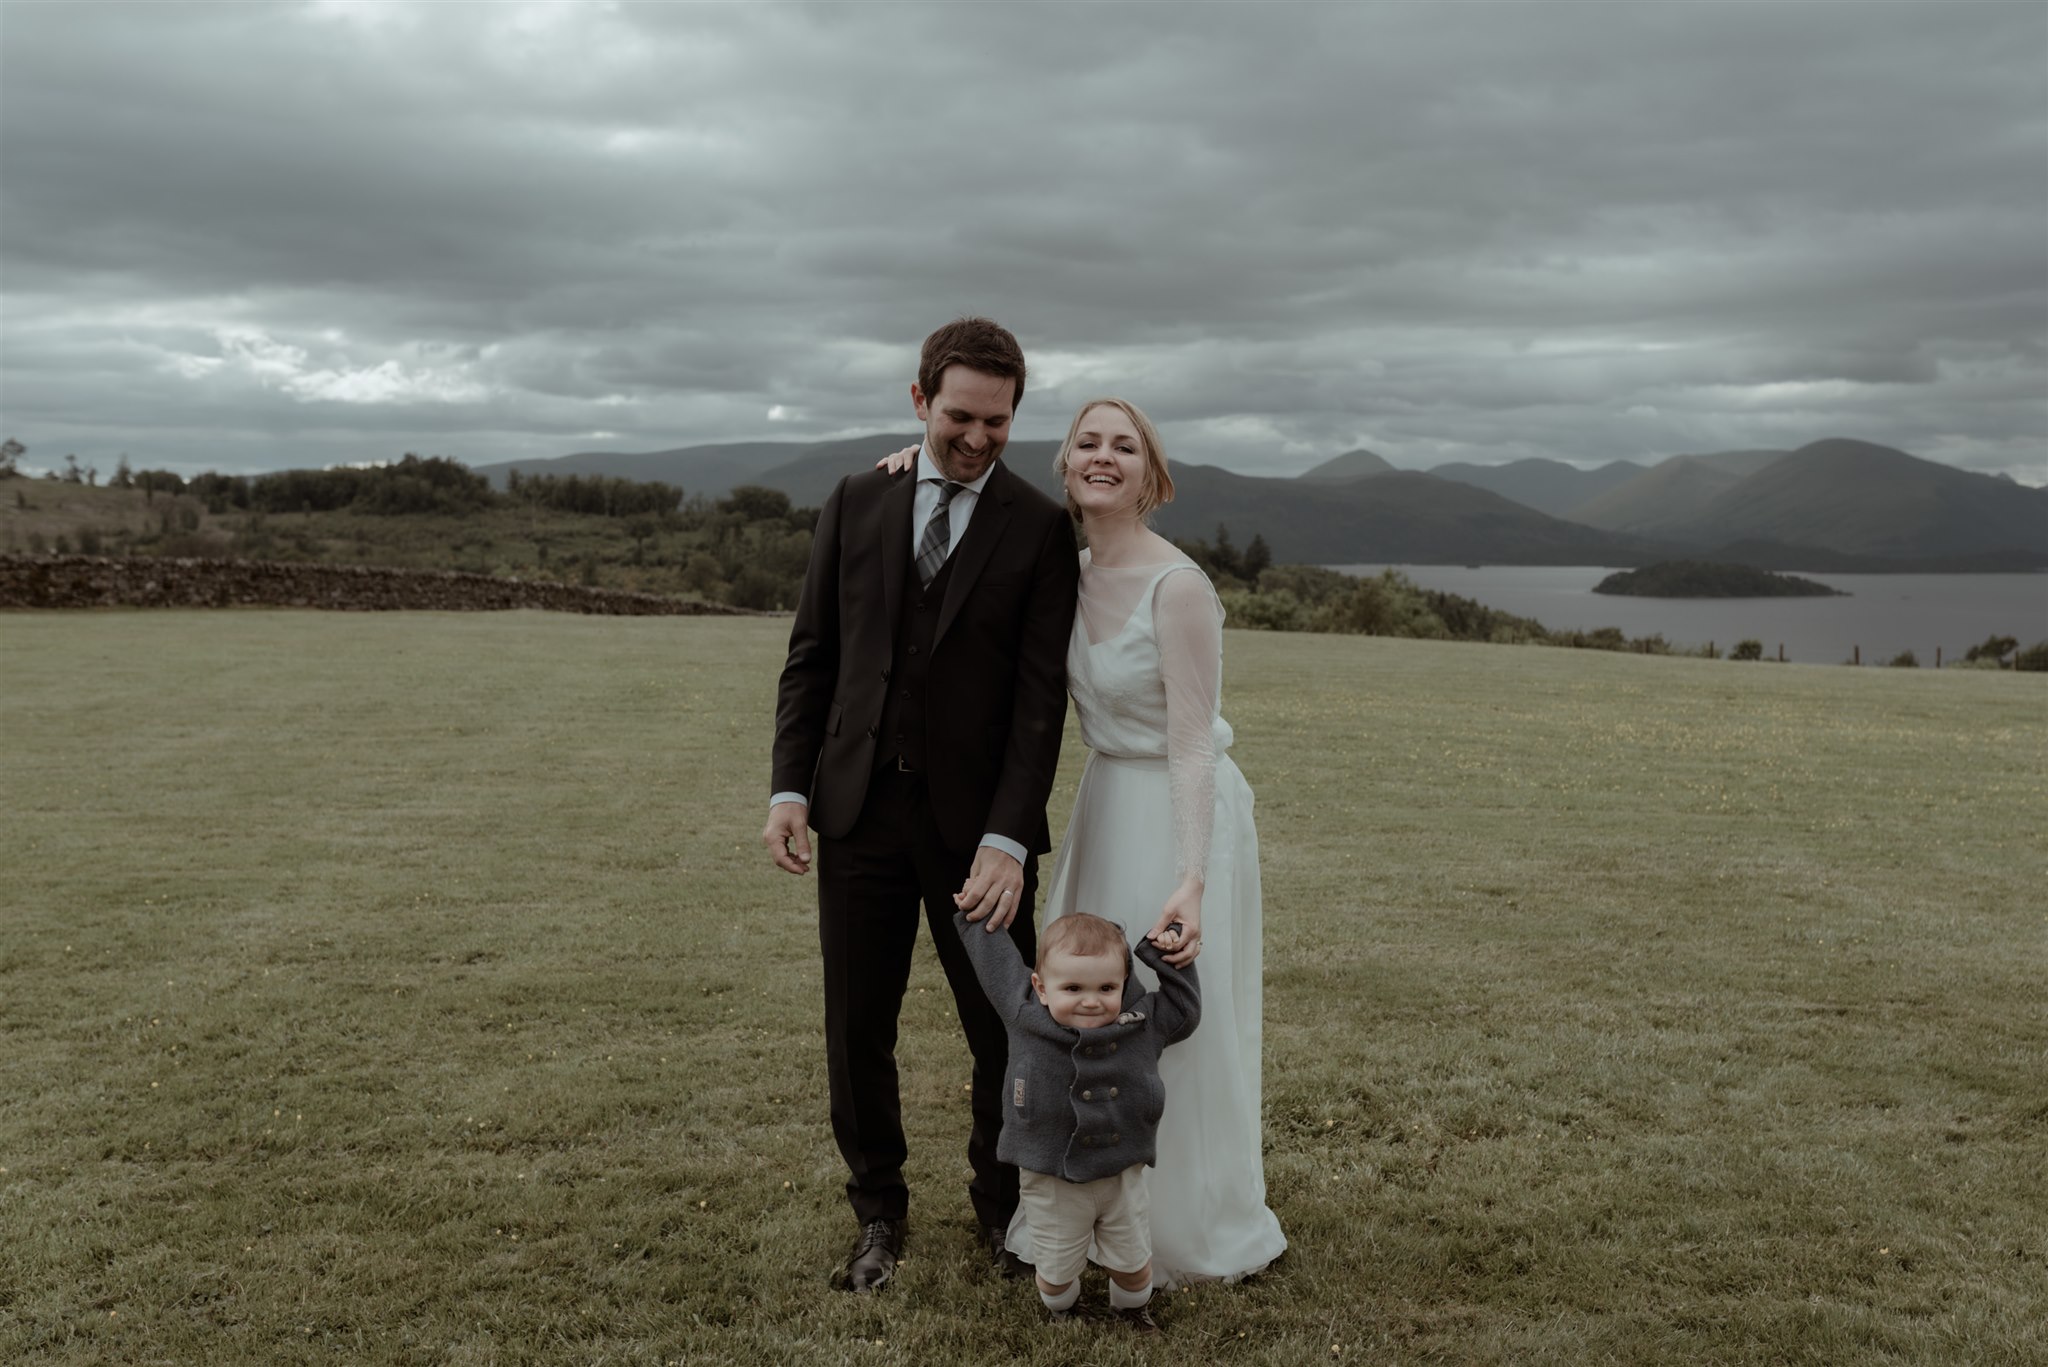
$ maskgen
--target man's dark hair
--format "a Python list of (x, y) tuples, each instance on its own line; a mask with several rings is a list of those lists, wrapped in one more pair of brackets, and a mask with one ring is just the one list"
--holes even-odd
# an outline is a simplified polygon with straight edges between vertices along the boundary
[(956, 364), (1015, 382), (1012, 404), (1013, 411), (1020, 403), (1025, 388), (1026, 366), (1022, 350), (1013, 334), (989, 318), (974, 316), (959, 318), (932, 332), (923, 343), (917, 382), (927, 401), (936, 399), (946, 368)]

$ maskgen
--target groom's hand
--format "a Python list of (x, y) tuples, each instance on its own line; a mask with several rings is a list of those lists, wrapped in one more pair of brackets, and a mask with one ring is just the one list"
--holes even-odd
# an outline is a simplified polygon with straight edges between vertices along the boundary
[(1007, 928), (1015, 918), (1022, 895), (1023, 873), (1021, 864), (1011, 856), (991, 846), (978, 847), (968, 878), (953, 900), (969, 921), (986, 921), (984, 929), (991, 932)]
[(803, 803), (783, 802), (772, 807), (762, 838), (776, 865), (793, 874), (801, 875), (809, 871), (811, 860), (811, 850), (807, 824), (808, 807)]

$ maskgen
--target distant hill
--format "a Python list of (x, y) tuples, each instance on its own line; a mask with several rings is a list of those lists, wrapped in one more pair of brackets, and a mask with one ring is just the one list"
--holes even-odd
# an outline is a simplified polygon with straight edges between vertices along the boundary
[(1297, 476), (1301, 480), (1313, 482), (1335, 483), (1370, 477), (1391, 472), (1396, 468), (1375, 452), (1360, 448), (1328, 460)]
[(1748, 450), (1672, 457), (1651, 466), (1567, 514), (1574, 520), (1607, 530), (1649, 536), (1668, 535), (1670, 527), (1688, 519), (1705, 503), (1790, 453), (1778, 450)]
[(1419, 472), (1398, 471), (1339, 484), (1245, 477), (1212, 466), (1175, 466), (1176, 500), (1155, 513), (1154, 528), (1171, 537), (1213, 538), (1217, 523), (1226, 524), (1239, 547), (1256, 534), (1263, 536), (1277, 561), (1305, 563), (1578, 564), (1632, 565), (1672, 556), (1671, 546), (1603, 532), (1544, 515), (1487, 491)]
[[(1240, 546), (1261, 534), (1280, 561), (1343, 563), (1641, 564), (1690, 554), (1775, 568), (1866, 572), (2024, 569), (2048, 565), (2048, 491), (1955, 470), (1874, 444), (1836, 439), (1785, 452), (1744, 450), (1675, 457), (1645, 469), (1623, 461), (1585, 472), (1556, 461), (1520, 461), (1497, 467), (1449, 465), (1430, 472), (1397, 471), (1372, 451), (1353, 450), (1293, 479), (1240, 476), (1217, 467), (1175, 465), (1179, 498), (1156, 515), (1155, 525), (1167, 535), (1211, 539), (1221, 522)], [(800, 443), (754, 442), (633, 454), (596, 452), (475, 467), (501, 488), (511, 467), (528, 474), (598, 473), (677, 484), (688, 494), (717, 498), (748, 482), (784, 490), (800, 506), (819, 506), (841, 478), (920, 438), (910, 431)], [(1060, 495), (1050, 469), (1056, 441), (1011, 442), (1005, 463), (1049, 495)], [(1567, 520), (1517, 499), (1505, 489), (1551, 504), (1613, 481)]]
[(1697, 506), (1689, 515), (1658, 526), (1665, 537), (1709, 547), (1744, 540), (1780, 541), (1856, 555), (1931, 558), (2013, 551), (2048, 554), (2048, 490), (2033, 489), (1928, 461), (1873, 443), (1837, 438), (1811, 443), (1749, 475)]
[(1553, 516), (1585, 521), (1575, 510), (1645, 473), (1643, 466), (1627, 461), (1615, 461), (1591, 470), (1582, 470), (1560, 461), (1532, 458), (1490, 466), (1457, 461), (1429, 468), (1427, 474), (1484, 489)]
[[(1222, 523), (1240, 547), (1261, 535), (1278, 561), (1306, 563), (1422, 563), (1633, 564), (1669, 555), (1671, 548), (1551, 518), (1487, 492), (1419, 473), (1394, 471), (1339, 483), (1244, 476), (1213, 466), (1174, 464), (1175, 500), (1157, 510), (1152, 525), (1165, 536), (1211, 540)], [(844, 447), (810, 454), (762, 472), (753, 481), (786, 491), (799, 506), (820, 504), (842, 477), (873, 462), (873, 457), (849, 461)], [(1054, 498), (1063, 496), (1051, 468), (1059, 444), (1053, 440), (1010, 443), (1003, 460), (1009, 467)]]

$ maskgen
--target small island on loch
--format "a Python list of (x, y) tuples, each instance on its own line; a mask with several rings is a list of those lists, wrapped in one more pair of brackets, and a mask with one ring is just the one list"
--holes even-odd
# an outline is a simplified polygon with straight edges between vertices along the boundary
[(1739, 564), (1684, 560), (1665, 562), (1609, 575), (1593, 588), (1599, 594), (1669, 598), (1724, 598), (1846, 596), (1841, 591), (1816, 581)]

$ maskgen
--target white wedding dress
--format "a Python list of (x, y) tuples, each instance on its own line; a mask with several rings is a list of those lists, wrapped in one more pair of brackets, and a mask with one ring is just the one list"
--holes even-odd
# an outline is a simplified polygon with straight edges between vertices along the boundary
[[(1185, 560), (1127, 568), (1095, 567), (1083, 552), (1078, 610), (1067, 662), (1069, 684), (1089, 756), (1047, 892), (1046, 922), (1072, 911), (1089, 911), (1121, 923), (1134, 942), (1150, 930), (1187, 870), (1205, 872), (1199, 959), (1200, 1023), (1192, 1037), (1163, 1051), (1160, 1069), (1166, 1100), (1150, 1182), (1155, 1287), (1243, 1277), (1262, 1270), (1287, 1247), (1277, 1218), (1266, 1206), (1261, 1133), (1262, 956), (1260, 879), (1251, 790), (1227, 752), (1233, 733), (1220, 714), (1222, 608), (1204, 573)], [(1008, 1233), (1011, 1249), (1033, 1262), (1030, 1232), (1021, 1211)], [(1136, 964), (1147, 989), (1156, 985), (1150, 969)]]

